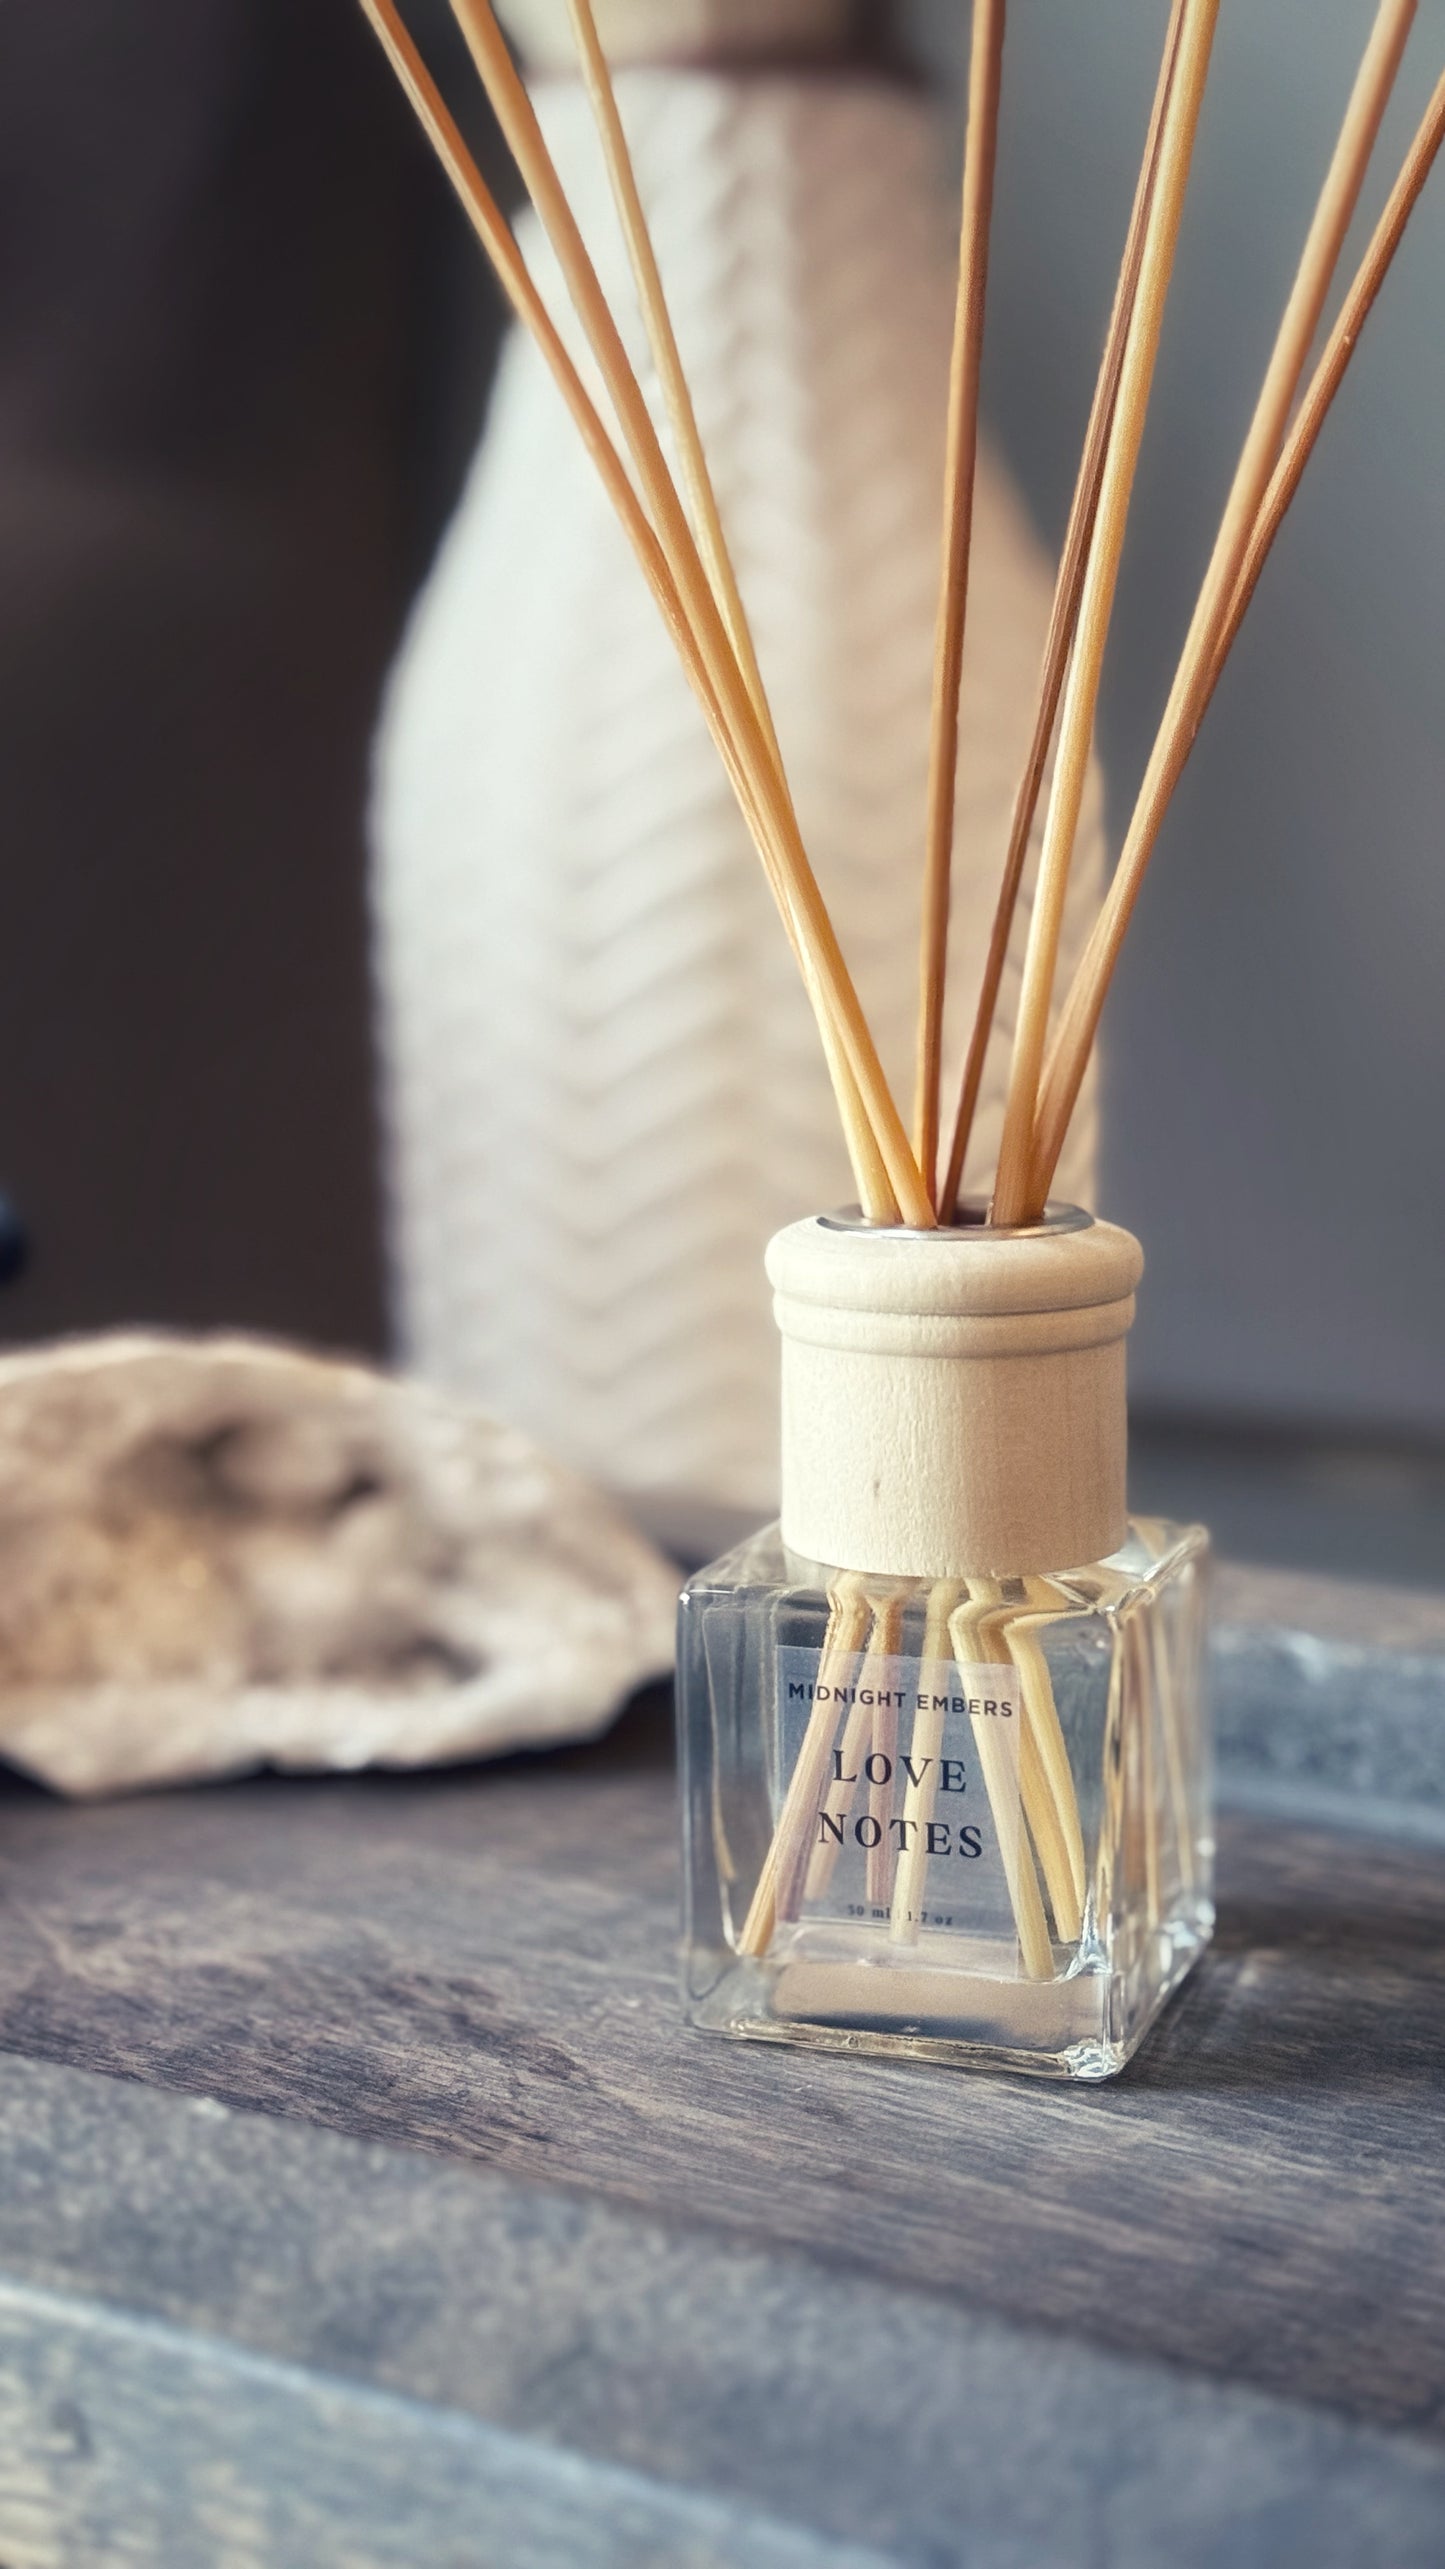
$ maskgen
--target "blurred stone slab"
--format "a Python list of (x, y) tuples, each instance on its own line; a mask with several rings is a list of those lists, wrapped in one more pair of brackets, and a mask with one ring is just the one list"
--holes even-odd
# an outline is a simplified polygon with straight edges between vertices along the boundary
[(14, 2569), (117, 2562), (177, 2569), (401, 2569), (441, 2562), (454, 2569), (805, 2569), (888, 2569), (879, 2553), (817, 2539), (732, 2502), (661, 2484), (443, 2406), (373, 2393), (334, 2374), (261, 2359), (200, 2333), (162, 2326), (95, 2302), (13, 2288), (0, 2275), (0, 2535)]
[(75, 1340), (0, 1361), (0, 1754), (72, 1795), (274, 1766), (291, 1769), (421, 1765), (593, 1735), (644, 1679), (670, 1667), (677, 1576), (609, 1501), (518, 1433), (459, 1403), (369, 1369), (247, 1339), (122, 1336)]
[(1232, 1801), (1404, 1837), (1445, 1840), (1445, 1595), (1227, 1564), (1220, 1570), (1215, 1607), (1213, 1677), (1221, 1791)]
[(957, 2292), (904, 2287), (829, 2260), (717, 2237), (702, 2219), (665, 2221), (543, 2186), (11, 2060), (0, 2065), (0, 2552), (12, 2569), (119, 2559), (143, 2569), (489, 2569), (981, 2569), (1154, 2569), (1176, 2559), (1207, 2569), (1308, 2559), (1322, 2569), (1387, 2559), (1393, 2569), (1435, 2569), (1445, 2492), (1441, 2446), (1012, 2324)]

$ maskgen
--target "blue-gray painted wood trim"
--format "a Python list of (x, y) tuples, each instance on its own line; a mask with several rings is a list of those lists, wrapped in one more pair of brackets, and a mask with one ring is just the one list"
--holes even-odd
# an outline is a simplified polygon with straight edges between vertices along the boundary
[(1157, 2568), (1232, 2569), (1307, 2557), (1323, 2569), (1384, 2557), (1397, 2569), (1434, 2569), (1445, 2508), (1445, 2452), (1421, 2442), (1023, 2328), (961, 2304), (536, 2187), (36, 2063), (0, 2062), (0, 2555), (11, 2569), (56, 2561), (206, 2569), (582, 2569), (944, 2569)]

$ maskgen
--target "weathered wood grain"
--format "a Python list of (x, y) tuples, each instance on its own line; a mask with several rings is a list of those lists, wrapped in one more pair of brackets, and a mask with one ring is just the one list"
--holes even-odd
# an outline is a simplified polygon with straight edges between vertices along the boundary
[(667, 2215), (771, 2240), (1013, 2317), (1439, 2436), (1445, 2423), (1445, 2239), (1436, 2215), (1445, 2146), (1445, 1862), (1438, 1853), (1237, 1820), (1226, 1829), (1219, 1947), (1123, 2084), (1092, 2092), (720, 2043), (682, 2027), (673, 1989), (675, 1830), (663, 1706), (649, 1703), (595, 1753), (425, 1779), (251, 1785), (75, 1811), (17, 1791), (0, 1802), (0, 2046), (554, 2181)]
[(532, 2569), (1037, 2569), (1232, 2569), (1306, 2559), (1314, 2569), (1437, 2569), (1445, 2452), (1437, 2445), (994, 2318), (954, 2292), (912, 2288), (680, 2218), (667, 2223), (582, 2193), (13, 2056), (0, 2061), (0, 2560), (13, 2569)]
[(0, 2527), (5, 2569), (295, 2569), (615, 2569), (850, 2569), (899, 2569), (880, 2553), (771, 2520), (742, 2505), (646, 2481), (639, 2474), (590, 2461), (585, 2467), (524, 2437), (169, 2331), (45, 2295), (0, 2293)]

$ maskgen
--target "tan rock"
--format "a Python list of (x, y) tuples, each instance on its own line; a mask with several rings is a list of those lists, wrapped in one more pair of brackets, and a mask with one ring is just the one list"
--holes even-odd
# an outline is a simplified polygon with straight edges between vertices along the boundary
[(368, 1369), (249, 1339), (126, 1335), (77, 1340), (0, 1360), (0, 1754), (62, 1791), (82, 1795), (274, 1766), (295, 1769), (414, 1766), (587, 1737), (602, 1729), (635, 1686), (670, 1666), (676, 1576), (611, 1503), (517, 1432), (442, 1396)]

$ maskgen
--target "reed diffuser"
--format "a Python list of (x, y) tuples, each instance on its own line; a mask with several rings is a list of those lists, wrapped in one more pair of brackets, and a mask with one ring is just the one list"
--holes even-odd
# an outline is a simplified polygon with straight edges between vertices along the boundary
[[(682, 1602), (679, 1682), (688, 1896), (687, 1989), (693, 2021), (734, 2035), (997, 2063), (1091, 2080), (1119, 2070), (1207, 1941), (1212, 1926), (1208, 1732), (1202, 1689), (1204, 1535), (1127, 1516), (1124, 1348), (1143, 1256), (1129, 1235), (1049, 1196), (1121, 945), (1169, 803), (1221, 669), (1445, 131), (1442, 76), (1307, 382), (1304, 376), (1414, 14), (1414, 0), (1382, 0), (1330, 163), (1114, 877), (1070, 986), (1057, 993), (1060, 937), (1115, 587), (1220, 0), (1174, 0), (1060, 566), (1031, 742), (1008, 836), (974, 1027), (955, 1091), (945, 1092), (942, 1056), (957, 747), (994, 166), (1005, 63), (1005, 0), (975, 0), (924, 859), (917, 1080), (907, 1125), (889, 1086), (803, 841), (677, 349), (591, 0), (569, 0), (577, 48), (633, 267), (663, 421), (653, 420), (488, 0), (452, 3), (571, 297), (587, 347), (586, 375), (565, 344), (391, 0), (362, 0), (522, 322), (534, 335), (621, 519), (738, 796), (813, 1008), (853, 1168), (857, 1206), (791, 1226), (767, 1252), (784, 1355), (782, 1520), (694, 1580)], [(1027, 906), (1022, 985), (998, 1166), (989, 1202), (961, 1201), (959, 1190), (999, 988)], [(1045, 813), (1031, 903), (1021, 897), (1039, 807)]]
[[(725, 1511), (739, 1525), (777, 1512), (779, 1430), (773, 1326), (758, 1244), (784, 1222), (852, 1191), (824, 1063), (728, 782), (586, 457), (530, 339), (515, 333), (488, 402), (486, 435), (388, 684), (373, 766), (373, 900), (395, 1298), (409, 1360), (502, 1413), (672, 1530)], [(844, 0), (597, 0), (631, 152), (804, 831), (889, 1080), (912, 1074), (916, 916), (910, 880), (926, 779), (946, 384), (953, 308), (942, 106), (851, 40)], [(949, 1053), (958, 1052), (994, 909), (997, 852), (1027, 744), (1054, 573), (997, 458), (982, 448), (974, 510), (972, 615), (989, 648), (969, 654), (960, 724), (960, 812), (953, 857)], [(545, 136), (634, 361), (647, 367), (627, 256), (563, 0), (493, 0), (541, 73), (529, 77)], [(1074, 853), (1062, 955), (1072, 971), (1106, 880), (1097, 774)], [(969, 1183), (991, 1176), (1019, 976), (1013, 953), (974, 1126)], [(1055, 1191), (1095, 1201), (1093, 1082), (1075, 1115)], [(517, 238), (564, 330), (567, 299), (527, 216)]]

